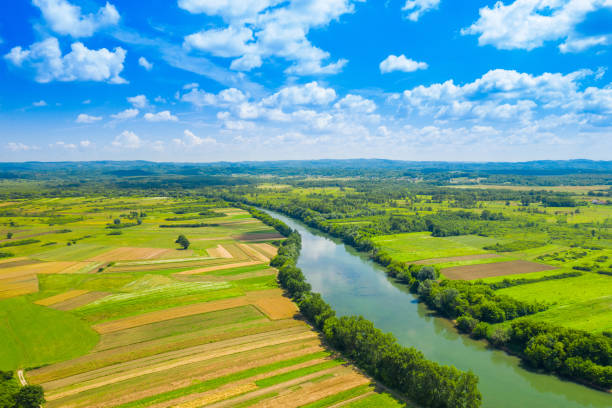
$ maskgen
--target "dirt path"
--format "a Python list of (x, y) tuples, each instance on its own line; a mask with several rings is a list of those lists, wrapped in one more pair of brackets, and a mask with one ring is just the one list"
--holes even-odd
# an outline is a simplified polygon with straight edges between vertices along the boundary
[(17, 373), (19, 381), (22, 387), (23, 386), (27, 386), (28, 384), (26, 378), (25, 380), (24, 371), (22, 370), (18, 370)]

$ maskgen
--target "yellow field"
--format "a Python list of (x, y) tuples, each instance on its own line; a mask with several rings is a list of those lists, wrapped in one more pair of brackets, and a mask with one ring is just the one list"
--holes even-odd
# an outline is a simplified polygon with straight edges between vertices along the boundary
[(88, 290), (72, 290), (67, 292), (39, 300), (34, 303), (44, 306), (48, 306), (63, 302), (83, 295), (89, 292)]

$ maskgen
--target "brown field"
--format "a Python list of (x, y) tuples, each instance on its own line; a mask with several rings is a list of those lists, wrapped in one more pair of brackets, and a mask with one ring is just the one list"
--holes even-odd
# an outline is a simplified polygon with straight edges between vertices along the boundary
[(0, 269), (5, 268), (10, 268), (30, 265), (38, 263), (40, 263), (40, 261), (35, 260), (23, 257), (19, 258), (14, 258), (0, 261)]
[(90, 291), (86, 290), (72, 290), (67, 292), (66, 292), (39, 300), (33, 303), (44, 306), (48, 306), (67, 301), (74, 298), (84, 295)]
[(182, 250), (162, 248), (150, 248), (128, 247), (119, 247), (90, 258), (89, 261), (99, 262), (122, 261), (130, 261), (160, 259), (182, 258), (192, 256), (193, 252), (190, 250)]
[(0, 299), (8, 298), (38, 292), (39, 289), (37, 276), (33, 274), (26, 274), (8, 279), (0, 279)]
[(446, 277), (451, 280), (469, 280), (508, 275), (521, 274), (557, 269), (556, 267), (522, 260), (515, 260), (517, 261), (502, 262), (487, 264), (468, 265), (445, 268), (440, 272)]
[(28, 274), (50, 274), (63, 273), (67, 270), (70, 270), (77, 265), (82, 264), (78, 262), (38, 262), (34, 263), (30, 263), (19, 266), (8, 266), (0, 269), (0, 279), (4, 279), (13, 276)]
[(265, 262), (269, 262), (270, 260), (268, 257), (262, 254), (250, 246), (246, 244), (238, 244), (241, 249), (255, 261)]
[(475, 255), (470, 255), (451, 257), (434, 258), (421, 260), (417, 261), (411, 262), (410, 263), (418, 265), (422, 265), (442, 263), (451, 262), (466, 261), (483, 259), (496, 258), (501, 256), (497, 254), (477, 254)]
[(100, 299), (110, 295), (110, 292), (88, 292), (84, 294), (61, 302), (56, 303), (50, 306), (51, 307), (58, 310), (67, 311), (75, 309), (86, 305)]
[(283, 297), (270, 297), (272, 298), (256, 300), (253, 304), (264, 313), (272, 320), (286, 319), (291, 318), (298, 313), (298, 308), (294, 303), (287, 298)]
[(226, 258), (231, 259), (232, 257), (231, 253), (228, 252), (223, 246), (219, 244), (216, 248), (211, 248), (207, 249), (208, 254), (212, 257), (221, 258)]
[(270, 258), (272, 258), (277, 255), (278, 249), (278, 248), (272, 245), (265, 243), (255, 243), (250, 245)]

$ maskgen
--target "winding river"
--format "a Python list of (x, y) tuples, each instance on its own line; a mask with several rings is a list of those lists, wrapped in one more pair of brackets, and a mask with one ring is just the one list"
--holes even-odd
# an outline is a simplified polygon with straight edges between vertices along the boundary
[(489, 349), (484, 342), (474, 340), (458, 334), (449, 321), (432, 316), (404, 287), (389, 280), (381, 267), (371, 261), (364, 255), (336, 240), (297, 221), (275, 212), (267, 211), (271, 215), (281, 220), (294, 229), (298, 230), (302, 237), (302, 251), (298, 263), (314, 291), (321, 293), (325, 300), (341, 315), (361, 315), (373, 322), (380, 330), (393, 333), (401, 344), (414, 347), (422, 351), (428, 359), (447, 365), (453, 365), (462, 370), (472, 370), (480, 379), (479, 388), (483, 396), (483, 407), (499, 408), (536, 407), (601, 407), (612, 408), (612, 395), (592, 389), (548, 375), (531, 372), (520, 367), (518, 358), (508, 355), (502, 351)]

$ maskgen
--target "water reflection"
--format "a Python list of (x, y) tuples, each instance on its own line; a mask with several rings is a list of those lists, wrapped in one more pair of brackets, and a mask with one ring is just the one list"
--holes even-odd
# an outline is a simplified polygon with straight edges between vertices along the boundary
[(435, 316), (422, 304), (417, 302), (405, 287), (389, 280), (382, 269), (363, 255), (335, 240), (276, 213), (271, 214), (281, 219), (302, 234), (302, 252), (298, 263), (314, 290), (320, 293), (340, 315), (362, 315), (373, 322), (381, 330), (393, 333), (401, 344), (415, 347), (423, 352), (428, 358), (443, 364), (451, 364), (463, 370), (471, 370), (479, 376), (484, 407), (506, 408), (517, 407), (577, 407), (612, 408), (612, 396), (551, 376), (528, 371), (520, 367), (519, 359), (498, 350), (490, 350), (485, 343), (459, 335), (449, 321)]

